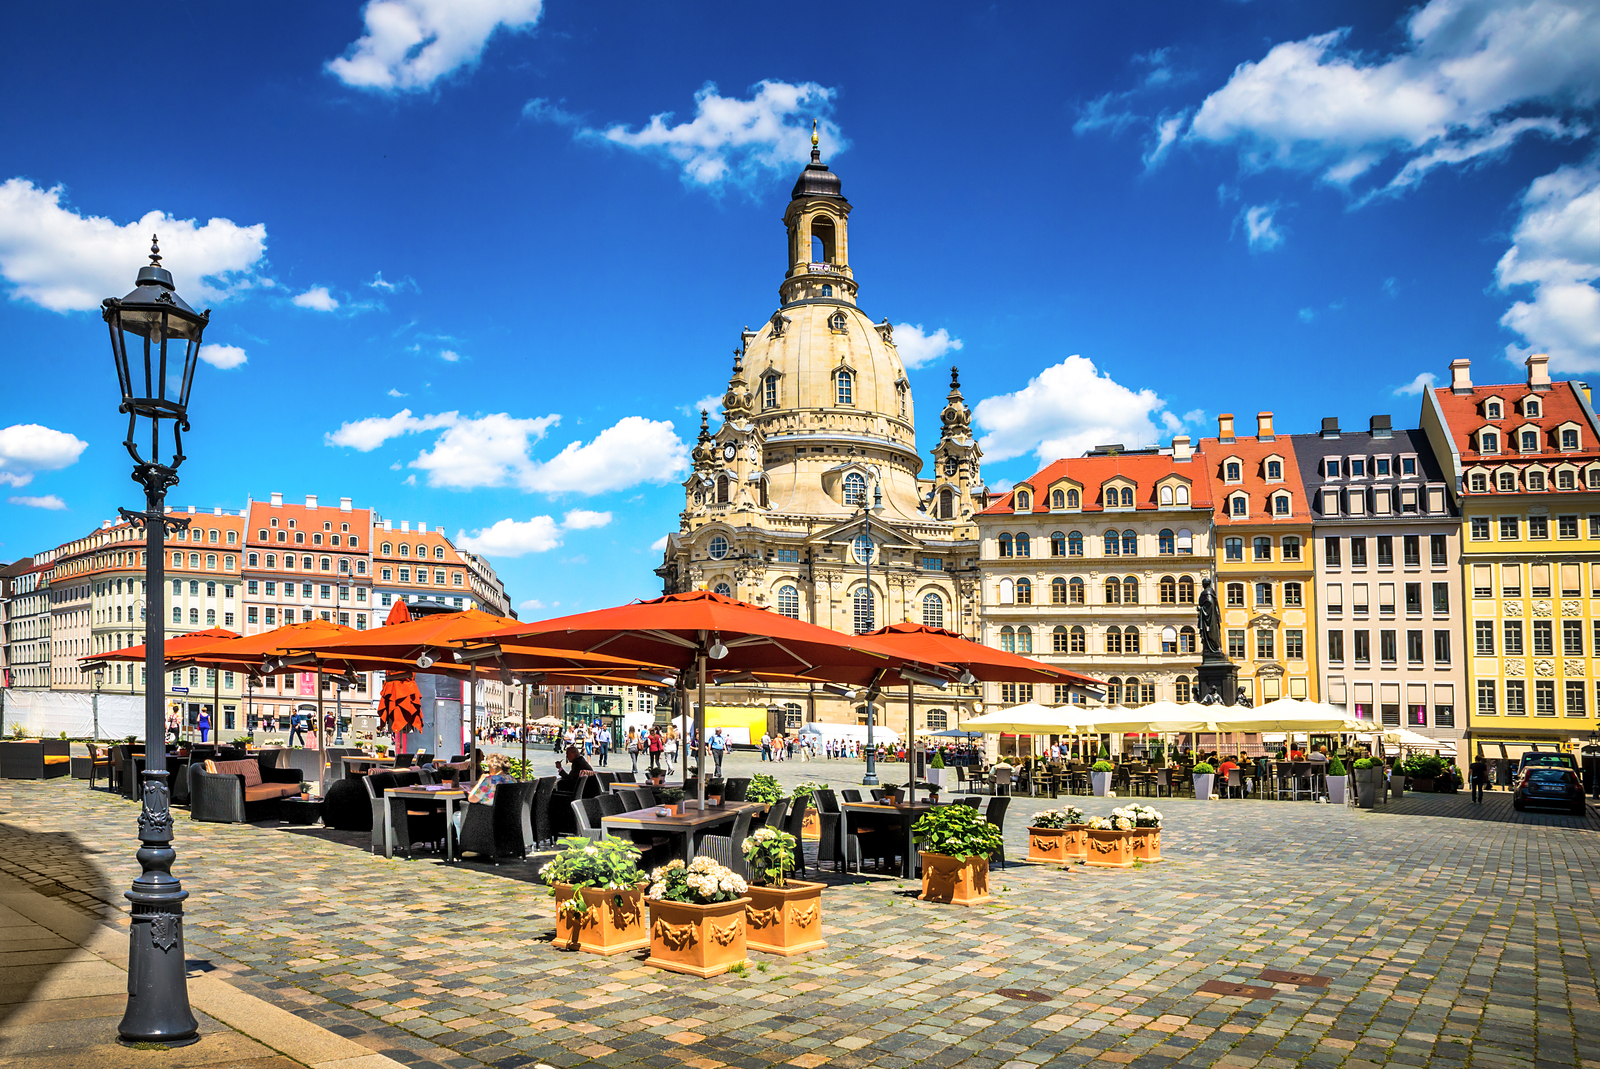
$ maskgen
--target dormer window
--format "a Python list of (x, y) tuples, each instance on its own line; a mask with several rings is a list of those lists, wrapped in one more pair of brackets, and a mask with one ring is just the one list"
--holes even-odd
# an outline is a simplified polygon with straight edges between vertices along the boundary
[(1390, 475), (1391, 471), (1391, 461), (1387, 458), (1374, 458), (1374, 476), (1384, 477)]
[(1364, 458), (1352, 458), (1349, 463), (1350, 478), (1366, 477), (1366, 462)]
[(1499, 442), (1497, 433), (1485, 430), (1479, 432), (1479, 451), (1488, 455), (1499, 452)]
[(1502, 492), (1515, 492), (1517, 488), (1517, 478), (1515, 472), (1511, 470), (1503, 470), (1498, 473), (1498, 489)]
[(1525, 479), (1528, 490), (1533, 491), (1543, 491), (1545, 488), (1545, 472), (1535, 469), (1527, 471)]
[(1473, 472), (1470, 477), (1470, 487), (1472, 492), (1477, 493), (1482, 493), (1487, 492), (1487, 477), (1481, 472)]
[(853, 406), (853, 375), (849, 370), (841, 369), (836, 372), (836, 404), (842, 406)]
[(1338, 459), (1329, 458), (1324, 461), (1324, 476), (1330, 478), (1338, 478), (1340, 475), (1340, 463)]
[(763, 406), (767, 409), (777, 408), (778, 402), (778, 377), (775, 373), (765, 377), (763, 381)]
[(1269, 460), (1266, 464), (1266, 477), (1268, 481), (1281, 481), (1283, 477), (1282, 470), (1282, 463), (1277, 460)]
[(1075, 489), (1067, 491), (1067, 507), (1075, 509), (1080, 507), (1080, 493)]
[(1052, 492), (1051, 499), (1051, 507), (1054, 509), (1061, 509), (1065, 508), (1065, 494), (1062, 490), (1058, 489)]
[(1531, 397), (1524, 400), (1524, 416), (1528, 418), (1538, 418), (1540, 415), (1540, 402)]
[(1242, 465), (1237, 461), (1228, 461), (1225, 465), (1224, 469), (1225, 475), (1225, 481), (1233, 483), (1242, 481)]
[(1031, 511), (1031, 495), (1026, 491), (1019, 491), (1016, 495), (1015, 511), (1022, 512)]
[(1526, 453), (1537, 452), (1539, 448), (1539, 436), (1537, 431), (1532, 429), (1527, 429), (1520, 432), (1520, 451)]
[(1248, 496), (1240, 493), (1230, 498), (1230, 514), (1237, 517), (1242, 517), (1248, 514)]
[(1574, 451), (1580, 449), (1580, 442), (1579, 433), (1576, 428), (1564, 428), (1560, 433), (1561, 450), (1566, 451)]
[(1486, 419), (1497, 420), (1502, 418), (1502, 407), (1500, 403), (1496, 401), (1486, 403), (1485, 412)]
[(1291, 497), (1287, 494), (1280, 494), (1275, 496), (1273, 500), (1274, 506), (1274, 514), (1280, 516), (1289, 516), (1291, 513)]

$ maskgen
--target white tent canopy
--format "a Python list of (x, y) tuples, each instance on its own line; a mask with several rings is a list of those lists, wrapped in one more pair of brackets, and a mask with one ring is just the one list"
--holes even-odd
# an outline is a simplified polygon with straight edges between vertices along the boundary
[(1003, 709), (991, 711), (963, 721), (960, 725), (962, 729), (975, 732), (1027, 734), (1065, 734), (1094, 730), (1090, 725), (1090, 712), (1080, 707), (1067, 706), (1052, 708), (1035, 703), (1027, 703)]
[[(827, 740), (842, 740), (858, 742), (864, 745), (868, 737), (868, 728), (864, 725), (845, 725), (811, 722), (801, 727), (796, 734), (803, 735), (815, 735)], [(901, 740), (900, 734), (893, 729), (884, 726), (874, 725), (872, 729), (872, 740), (874, 744), (898, 745)]]
[(1359, 732), (1371, 729), (1369, 725), (1351, 718), (1340, 709), (1320, 703), (1286, 698), (1276, 700), (1256, 709), (1219, 706), (1201, 707), (1210, 711), (1209, 722), (1220, 732), (1289, 732), (1294, 733), (1327, 732)]

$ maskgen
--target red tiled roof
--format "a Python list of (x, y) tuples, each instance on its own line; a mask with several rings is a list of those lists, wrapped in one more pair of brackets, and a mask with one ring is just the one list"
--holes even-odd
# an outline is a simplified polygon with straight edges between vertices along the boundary
[[(333, 506), (311, 507), (291, 504), (273, 505), (268, 502), (251, 502), (245, 542), (250, 545), (271, 548), (285, 548), (291, 545), (297, 552), (338, 550), (359, 555), (371, 550), (365, 544), (371, 528), (371, 509), (355, 508), (345, 511)], [(295, 524), (293, 530), (307, 533), (308, 537), (305, 545), (295, 545), (291, 542), (281, 545), (275, 541), (270, 522), (272, 518), (278, 519), (278, 528), (288, 530), (291, 518)], [(334, 547), (327, 545), (312, 547), (309, 535), (330, 533), (340, 535), (343, 542), (352, 536), (361, 539), (353, 550), (345, 545)], [(268, 540), (264, 543), (257, 536), (261, 529), (269, 530)], [(333, 524), (331, 532), (324, 532), (323, 523)], [(351, 527), (347, 533), (339, 529), (345, 523)]]
[[(1592, 458), (1600, 454), (1600, 441), (1570, 382), (1555, 382), (1550, 390), (1538, 391), (1524, 383), (1474, 386), (1469, 393), (1456, 394), (1450, 387), (1435, 388), (1434, 393), (1456, 448), (1464, 461), (1522, 462), (1545, 461), (1561, 458)], [(1511, 435), (1529, 425), (1536, 425), (1541, 432), (1541, 453), (1521, 454), (1511, 441)], [(1496, 453), (1478, 453), (1474, 434), (1490, 425), (1500, 432), (1501, 450)], [(1580, 451), (1559, 451), (1557, 427), (1575, 422), (1580, 429)], [(1522, 400), (1531, 395), (1540, 399), (1540, 417), (1531, 419), (1521, 415)], [(1501, 420), (1488, 420), (1485, 415), (1485, 403), (1491, 398), (1497, 398), (1504, 403)]]
[[(1203, 438), (1198, 445), (1196, 464), (1211, 482), (1209, 494), (1215, 505), (1215, 522), (1219, 525), (1303, 524), (1312, 521), (1309, 505), (1290, 435), (1279, 435), (1267, 441), (1241, 436), (1228, 443), (1216, 438)], [(1241, 489), (1249, 496), (1249, 515), (1244, 518), (1227, 515), (1226, 501)], [(1291, 512), (1286, 516), (1271, 513), (1269, 495), (1288, 489), (1291, 495)], [(1265, 461), (1272, 455), (1282, 459), (1284, 467), (1282, 480), (1271, 482), (1266, 480)], [(1229, 458), (1242, 462), (1242, 482), (1225, 483), (1223, 466)]]
[(1190, 507), (1211, 508), (1211, 494), (1200, 457), (1188, 462), (1177, 462), (1169, 455), (1145, 455), (1092, 456), (1057, 460), (1027, 479), (1021, 480), (996, 503), (981, 511), (978, 515), (1013, 515), (1016, 488), (1025, 487), (1032, 490), (1031, 513), (1050, 514), (1048, 494), (1052, 485), (1065, 478), (1082, 485), (1083, 512), (1104, 512), (1103, 483), (1120, 476), (1136, 483), (1136, 510), (1154, 510), (1159, 508), (1156, 485), (1162, 479), (1175, 474), (1185, 478), (1190, 484)]

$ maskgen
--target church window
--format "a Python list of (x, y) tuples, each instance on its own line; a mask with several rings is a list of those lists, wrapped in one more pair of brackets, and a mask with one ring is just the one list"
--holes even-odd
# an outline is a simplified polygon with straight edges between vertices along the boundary
[(724, 559), (728, 554), (730, 546), (727, 538), (719, 534), (712, 537), (708, 544), (708, 553), (711, 558), (717, 560)]
[(763, 402), (765, 408), (770, 409), (777, 407), (778, 403), (778, 375), (769, 375), (764, 379)]
[(726, 597), (732, 597), (732, 587), (728, 584), (724, 582), (716, 584), (714, 591), (718, 595)]
[(828, 320), (829, 326), (831, 330), (838, 333), (842, 333), (846, 331), (846, 316), (841, 312), (835, 312)]
[(1067, 492), (1067, 508), (1078, 508), (1080, 505), (1080, 496), (1078, 490), (1074, 489)]
[(1134, 507), (1134, 493), (1132, 488), (1124, 487), (1121, 491), (1121, 503), (1122, 507)]
[(1015, 590), (1016, 604), (1023, 605), (1032, 605), (1032, 584), (1030, 579), (1020, 578), (1016, 581)]
[(1064, 491), (1057, 489), (1052, 492), (1051, 499), (1051, 507), (1054, 509), (1061, 509), (1065, 507), (1065, 495)]
[(1013, 556), (1013, 545), (1012, 536), (1008, 534), (1001, 534), (997, 540), (997, 552), (999, 557), (1006, 558)]
[(1073, 531), (1068, 535), (1067, 544), (1067, 552), (1068, 556), (1080, 557), (1084, 556), (1084, 542), (1082, 534), (1077, 531)]
[(769, 507), (768, 489), (768, 485), (764, 478), (757, 485), (758, 505), (763, 508)]
[(1031, 511), (1031, 496), (1025, 491), (1019, 491), (1016, 496), (1015, 508), (1014, 511), (1023, 512)]
[(944, 605), (942, 597), (936, 593), (929, 593), (924, 596), (922, 603), (922, 622), (924, 626), (939, 628), (944, 627)]
[(1029, 536), (1025, 533), (1018, 533), (1015, 538), (1015, 551), (1017, 557), (1031, 557), (1031, 541)]
[(944, 519), (953, 519), (955, 515), (955, 496), (953, 491), (947, 488), (940, 491), (939, 506), (939, 518)]
[(719, 475), (716, 484), (716, 499), (718, 504), (725, 504), (729, 503), (730, 497), (730, 486), (728, 477), (725, 475)]
[(821, 288), (821, 297), (828, 298), (833, 296), (832, 286), (829, 284), (823, 284)]
[(845, 475), (843, 482), (843, 503), (847, 506), (859, 507), (865, 505), (867, 500), (867, 482), (865, 476), (858, 472), (850, 472)]
[(795, 586), (786, 584), (778, 589), (777, 596), (777, 606), (780, 614), (791, 619), (798, 619), (800, 606), (799, 593)]
[[(843, 406), (853, 405), (853, 376), (849, 370), (841, 370), (836, 373), (836, 404)], [(842, 315), (838, 317), (842, 321)]]
[(1050, 534), (1050, 548), (1052, 557), (1062, 557), (1066, 555), (1066, 537), (1064, 533), (1057, 531)]
[(1122, 554), (1132, 556), (1137, 555), (1138, 551), (1137, 540), (1137, 535), (1135, 530), (1125, 530), (1122, 534)]
[(872, 590), (867, 586), (856, 587), (853, 598), (853, 618), (855, 633), (860, 634), (865, 634), (875, 629), (874, 599)]

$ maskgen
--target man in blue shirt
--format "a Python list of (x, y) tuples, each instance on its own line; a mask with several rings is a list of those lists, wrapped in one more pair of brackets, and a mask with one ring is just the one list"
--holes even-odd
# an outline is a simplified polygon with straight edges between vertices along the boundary
[(714, 733), (708, 741), (708, 745), (715, 762), (715, 775), (721, 778), (723, 761), (726, 745), (726, 741), (721, 728), (717, 728)]

